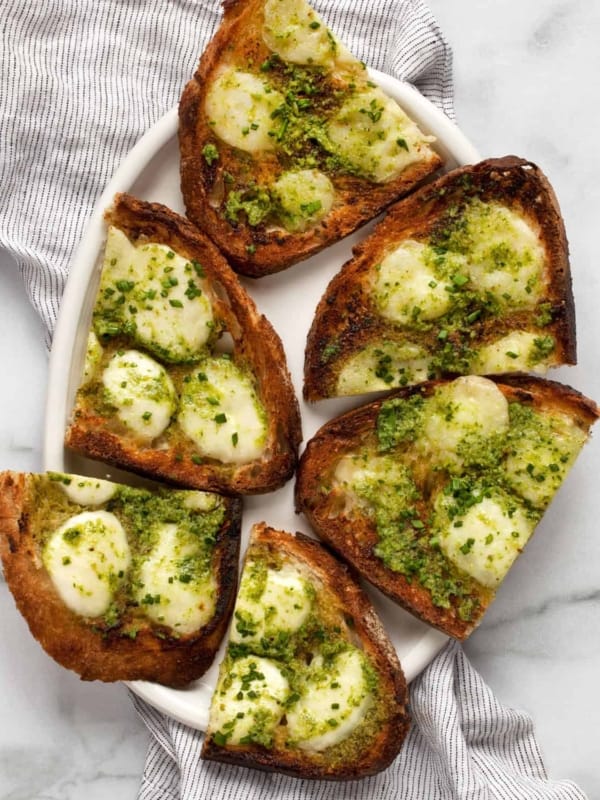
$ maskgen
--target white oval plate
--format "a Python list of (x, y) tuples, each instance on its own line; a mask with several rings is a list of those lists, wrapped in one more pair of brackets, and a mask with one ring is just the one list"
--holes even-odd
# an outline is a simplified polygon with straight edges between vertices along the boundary
[[(82, 458), (64, 449), (63, 442), (65, 428), (80, 379), (85, 348), (99, 276), (100, 257), (105, 237), (103, 214), (117, 192), (127, 191), (141, 199), (160, 202), (183, 214), (183, 204), (179, 188), (179, 158), (177, 138), (177, 111), (175, 107), (146, 133), (122, 163), (100, 198), (73, 259), (56, 329), (50, 361), (44, 444), (44, 468), (131, 481), (131, 476), (102, 464)], [(311, 258), (281, 273), (254, 281), (242, 280), (262, 311), (271, 322), (282, 338), (297, 395), (301, 399), (305, 340), (316, 306), (330, 280), (350, 256), (352, 246), (372, 229), (372, 222), (358, 232)], [(436, 148), (443, 157), (448, 169), (480, 160), (477, 151), (450, 120), (412, 87), (374, 70), (372, 76), (387, 93), (393, 96), (424, 131), (437, 137)], [(447, 637), (415, 619), (373, 588), (367, 588), (396, 648), (408, 681), (421, 672), (442, 647)], [(208, 710), (218, 671), (220, 654), (208, 672), (186, 690), (176, 690), (155, 684), (136, 682), (130, 684), (132, 690), (158, 709), (195, 728), (205, 729), (208, 719)], [(276, 529), (310, 531), (305, 520), (294, 513), (292, 481), (275, 493), (246, 499), (244, 506), (242, 553), (252, 523), (264, 520)], [(324, 401), (313, 406), (301, 403), (304, 440), (310, 439), (319, 427), (334, 416), (359, 403), (359, 398)]]

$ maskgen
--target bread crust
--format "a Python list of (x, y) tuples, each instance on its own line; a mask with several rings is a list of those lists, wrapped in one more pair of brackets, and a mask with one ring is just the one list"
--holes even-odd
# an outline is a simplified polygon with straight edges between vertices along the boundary
[[(219, 146), (220, 157), (218, 163), (208, 164), (202, 155), (203, 147), (214, 139), (204, 108), (207, 90), (222, 62), (261, 64), (272, 53), (263, 42), (261, 33), (264, 0), (236, 0), (223, 3), (224, 15), (222, 23), (201, 57), (197, 71), (185, 88), (179, 106), (179, 138), (181, 157), (181, 186), (188, 217), (211, 237), (231, 262), (237, 272), (250, 277), (258, 277), (277, 272), (314, 254), (358, 228), (399, 197), (404, 195), (441, 166), (441, 158), (433, 152), (429, 159), (410, 165), (396, 178), (382, 185), (353, 176), (333, 176), (332, 180), (340, 200), (322, 222), (302, 233), (291, 233), (282, 228), (271, 230), (261, 224), (254, 228), (243, 222), (233, 226), (220, 214), (213, 198), (222, 193), (223, 171), (236, 172), (240, 163), (239, 152), (222, 142)], [(278, 175), (281, 169), (274, 156), (265, 156), (261, 159), (252, 159), (253, 178), (257, 181)]]
[(306, 566), (335, 596), (335, 602), (353, 622), (353, 631), (376, 669), (389, 711), (389, 717), (378, 731), (373, 744), (350, 763), (333, 765), (327, 763), (327, 756), (306, 751), (271, 751), (257, 745), (217, 745), (208, 730), (202, 750), (202, 758), (271, 771), (276, 771), (300, 778), (335, 780), (352, 780), (374, 774), (386, 768), (396, 756), (409, 729), (408, 698), (406, 682), (396, 653), (370, 601), (358, 583), (358, 577), (351, 568), (341, 562), (320, 543), (300, 533), (294, 535), (268, 527), (265, 523), (260, 523), (252, 529), (251, 544), (261, 545), (276, 553), (280, 552)]
[(241, 522), (241, 500), (225, 499), (227, 511), (225, 520), (218, 533), (213, 558), (213, 568), (218, 587), (215, 613), (209, 622), (197, 632), (176, 638), (161, 629), (157, 636), (150, 625), (140, 630), (134, 639), (119, 633), (118, 629), (94, 630), (93, 623), (69, 610), (58, 594), (43, 564), (39, 545), (31, 528), (33, 475), (7, 471), (0, 474), (0, 552), (6, 581), (13, 595), (17, 607), (25, 619), (32, 634), (51, 657), (64, 667), (78, 673), (82, 680), (118, 681), (146, 680), (180, 689), (200, 677), (211, 665), (227, 627), (235, 598)]
[[(431, 381), (420, 385), (398, 390), (383, 398), (357, 408), (325, 424), (308, 443), (300, 462), (296, 486), (296, 510), (305, 514), (318, 536), (354, 567), (367, 580), (416, 617), (459, 640), (465, 639), (479, 623), (493, 597), (493, 592), (482, 587), (478, 609), (470, 621), (461, 620), (455, 607), (444, 608), (434, 605), (430, 592), (417, 581), (410, 582), (405, 576), (388, 568), (373, 552), (378, 539), (374, 521), (355, 512), (350, 518), (333, 510), (331, 495), (323, 493), (322, 486), (340, 458), (373, 436), (377, 416), (383, 403), (394, 398), (405, 399), (414, 395), (429, 396), (446, 381)], [(504, 375), (491, 377), (509, 402), (518, 402), (540, 410), (552, 410), (567, 414), (578, 426), (587, 431), (600, 415), (596, 404), (569, 386), (529, 376)]]
[(142, 448), (133, 438), (112, 429), (106, 417), (84, 404), (79, 395), (64, 439), (67, 446), (87, 456), (145, 475), (183, 486), (228, 494), (250, 494), (271, 491), (283, 485), (293, 474), (297, 460), (297, 448), (302, 438), (299, 408), (290, 377), (281, 340), (267, 319), (259, 313), (254, 302), (213, 243), (185, 219), (160, 204), (143, 202), (127, 194), (119, 194), (105, 216), (107, 223), (120, 229), (134, 242), (139, 239), (166, 244), (183, 256), (200, 262), (212, 287), (219, 290), (213, 299), (216, 313), (223, 319), (234, 343), (234, 361), (248, 366), (256, 378), (258, 394), (268, 416), (267, 446), (260, 459), (241, 465), (226, 464), (208, 460), (196, 465), (189, 456), (195, 452), (192, 441), (185, 442), (177, 449)]
[[(408, 239), (425, 240), (435, 229), (436, 223), (444, 212), (474, 196), (485, 202), (497, 201), (521, 214), (537, 231), (546, 251), (545, 298), (552, 308), (552, 323), (542, 326), (535, 322), (536, 310), (525, 310), (511, 314), (509, 323), (492, 319), (481, 325), (476, 342), (485, 344), (512, 330), (536, 331), (541, 336), (551, 334), (556, 342), (552, 360), (552, 366), (576, 363), (575, 313), (565, 229), (555, 193), (542, 171), (533, 162), (512, 155), (485, 160), (475, 165), (462, 167), (448, 173), (392, 206), (371, 235), (354, 247), (353, 256), (330, 282), (317, 308), (307, 340), (304, 371), (304, 398), (309, 401), (335, 396), (339, 374), (348, 359), (367, 346), (398, 335), (393, 324), (385, 321), (376, 309), (368, 288), (368, 274), (392, 246)], [(335, 341), (335, 355), (329, 359), (323, 356)]]

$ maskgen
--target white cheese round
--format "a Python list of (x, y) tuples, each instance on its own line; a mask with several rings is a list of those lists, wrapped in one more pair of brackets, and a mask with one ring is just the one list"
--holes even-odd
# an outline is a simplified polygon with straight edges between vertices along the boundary
[(189, 381), (184, 382), (179, 406), (178, 423), (185, 434), (194, 442), (200, 454), (225, 463), (246, 463), (260, 458), (266, 445), (267, 423), (266, 414), (249, 377), (230, 360), (223, 357), (215, 357), (201, 362), (195, 370), (189, 374)]
[(335, 61), (338, 43), (317, 14), (304, 0), (266, 0), (264, 7), (263, 37), (265, 44), (285, 61), (300, 64), (320, 65), (326, 67), (331, 67)]
[(279, 215), (287, 230), (302, 232), (322, 219), (331, 211), (335, 196), (335, 190), (329, 178), (323, 173), (317, 170), (302, 170), (296, 171), (284, 172), (271, 187), (272, 192), (279, 202)]
[(81, 386), (87, 385), (93, 378), (100, 363), (103, 353), (103, 349), (95, 333), (91, 330), (88, 335), (84, 366), (83, 376)]
[(167, 427), (176, 408), (176, 392), (170, 377), (162, 366), (145, 354), (135, 350), (130, 350), (121, 354), (117, 353), (112, 357), (102, 376), (102, 381), (106, 391), (108, 401), (116, 408), (119, 419), (140, 439), (150, 441), (159, 436)]
[(534, 523), (528, 519), (523, 510), (504, 497), (483, 497), (480, 502), (468, 509), (461, 518), (448, 521), (439, 533), (440, 547), (448, 559), (482, 585), (494, 589), (499, 585), (528, 540), (534, 528)]
[(164, 524), (157, 533), (157, 544), (141, 565), (136, 583), (135, 596), (140, 606), (151, 620), (166, 626), (183, 635), (187, 635), (196, 632), (213, 617), (215, 608), (216, 582), (212, 573), (199, 577), (190, 573), (185, 561), (198, 553), (198, 546), (192, 539), (181, 534), (176, 524)]
[(394, 179), (408, 166), (429, 156), (430, 150), (428, 143), (432, 139), (422, 134), (415, 123), (411, 120), (394, 100), (388, 97), (378, 88), (371, 88), (352, 95), (331, 119), (327, 127), (329, 137), (336, 147), (337, 153), (352, 164), (359, 173), (377, 183), (383, 183)]
[(363, 720), (373, 698), (368, 690), (364, 672), (364, 657), (359, 650), (349, 650), (338, 655), (331, 666), (324, 667), (321, 657), (316, 657), (311, 664), (310, 674), (303, 689), (301, 699), (287, 711), (288, 738), (294, 742), (300, 749), (318, 752), (341, 742), (349, 736)]
[(545, 374), (548, 366), (543, 361), (532, 365), (532, 356), (536, 350), (534, 342), (540, 334), (522, 331), (515, 331), (503, 337), (480, 348), (471, 366), (473, 371), (483, 374), (498, 374), (515, 371), (532, 372), (539, 374)]
[(505, 397), (493, 381), (477, 376), (464, 376), (440, 387), (429, 401), (429, 407), (425, 416), (421, 445), (430, 457), (441, 463), (448, 465), (460, 465), (463, 461), (457, 450), (460, 444), (468, 437), (488, 438), (495, 434), (507, 432), (509, 425), (508, 404)]
[(268, 569), (263, 590), (258, 598), (252, 569), (244, 569), (231, 627), (230, 640), (234, 642), (253, 642), (280, 631), (293, 632), (299, 629), (308, 617), (312, 606), (312, 595), (301, 571), (291, 564), (284, 564), (280, 570)]
[(250, 655), (234, 662), (229, 673), (221, 671), (218, 684), (212, 698), (210, 713), (211, 732), (219, 732), (228, 735), (228, 743), (239, 744), (241, 739), (247, 736), (255, 725), (260, 725), (261, 731), (268, 735), (274, 730), (284, 713), (284, 703), (289, 693), (289, 684), (276, 663), (268, 659)]
[(221, 503), (221, 498), (217, 495), (209, 492), (199, 491), (187, 491), (183, 493), (184, 496), (183, 505), (187, 508), (200, 511), (210, 511), (217, 507)]
[(569, 416), (559, 413), (545, 414), (545, 425), (538, 430), (532, 430), (530, 438), (526, 435), (517, 442), (514, 454), (509, 455), (504, 464), (507, 478), (513, 489), (537, 508), (544, 509), (550, 503), (572, 465), (587, 437), (586, 432), (577, 426)]
[(420, 382), (427, 379), (430, 361), (424, 349), (409, 342), (398, 343), (392, 342), (385, 342), (378, 345), (371, 345), (358, 352), (345, 361), (338, 377), (336, 392), (336, 396), (346, 396), (375, 391), (384, 391), (388, 389)]
[(208, 121), (215, 134), (229, 145), (251, 153), (270, 150), (275, 146), (274, 137), (268, 135), (278, 123), (272, 119), (272, 114), (284, 101), (283, 96), (256, 75), (238, 70), (227, 66), (209, 86), (206, 96), (205, 110)]
[(67, 607), (74, 612), (85, 617), (98, 617), (106, 612), (131, 563), (131, 555), (125, 531), (116, 516), (106, 511), (86, 511), (72, 517), (60, 526), (50, 537), (44, 547), (42, 556), (44, 565), (56, 590)]
[(516, 212), (497, 203), (483, 203), (479, 201), (472, 201), (464, 216), (468, 241), (468, 271), (473, 282), (480, 290), (490, 292), (500, 304), (510, 308), (535, 306), (543, 292), (543, 272), (545, 260), (545, 251), (536, 232), (524, 218)]
[(414, 240), (407, 240), (387, 255), (383, 259), (372, 271), (374, 293), (379, 311), (384, 318), (396, 323), (407, 324), (417, 321), (426, 321), (438, 318), (450, 309), (450, 295), (446, 288), (447, 282), (438, 278), (426, 261), (426, 256), (429, 251), (428, 246)]
[(64, 475), (65, 479), (70, 482), (66, 483), (63, 479), (59, 484), (61, 488), (71, 502), (84, 506), (97, 506), (106, 503), (115, 493), (117, 489), (117, 484), (104, 480), (96, 478), (88, 478), (77, 475)]
[(183, 362), (195, 359), (206, 344), (214, 328), (213, 310), (202, 268), (176, 253), (169, 247), (158, 243), (132, 244), (122, 231), (111, 225), (108, 232), (99, 297), (100, 307), (110, 309), (118, 316), (136, 341), (164, 360), (171, 362)]

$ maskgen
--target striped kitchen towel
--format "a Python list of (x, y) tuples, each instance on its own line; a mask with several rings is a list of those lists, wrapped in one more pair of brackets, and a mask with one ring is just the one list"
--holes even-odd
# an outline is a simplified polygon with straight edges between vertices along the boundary
[[(49, 345), (71, 257), (98, 196), (120, 162), (141, 135), (177, 102), (181, 89), (194, 70), (198, 56), (218, 23), (220, 10), (217, 0), (50, 0), (42, 1), (3, 0), (0, 4), (0, 187), (0, 246), (14, 256), (32, 302), (46, 324)], [(450, 643), (410, 688), (414, 725), (397, 761), (386, 771), (365, 781), (340, 784), (312, 782), (198, 761), (201, 734), (167, 717), (134, 697), (136, 707), (152, 735), (140, 793), (142, 800), (209, 800), (248, 800), (355, 798), (382, 800), (491, 800), (495, 798), (529, 800), (586, 800), (571, 782), (548, 782), (528, 717), (501, 706), (469, 664), (458, 644)], [(419, 0), (315, 0), (313, 5), (359, 58), (374, 68), (411, 82), (451, 117), (453, 113), (451, 53), (427, 7)]]
[(396, 760), (386, 771), (362, 780), (343, 783), (298, 779), (199, 760), (202, 734), (166, 717), (134, 697), (134, 705), (151, 732), (152, 736), (138, 800), (327, 800), (585, 800), (584, 794), (570, 781), (553, 782), (547, 779), (530, 718), (526, 714), (502, 706), (469, 662), (459, 644), (453, 641), (448, 644), (421, 676), (410, 685), (410, 698), (413, 726)]
[[(183, 87), (193, 74), (200, 54), (222, 17), (219, 0), (51, 0), (29, 3), (5, 0), (0, 3), (0, 117), (3, 132), (0, 136), (0, 246), (12, 253), (24, 278), (29, 298), (45, 322), (49, 346), (71, 257), (99, 195), (121, 161), (145, 131), (177, 103)], [(411, 82), (449, 115), (453, 116), (451, 54), (432, 16), (420, 0), (315, 0), (313, 5), (358, 58), (370, 66)]]

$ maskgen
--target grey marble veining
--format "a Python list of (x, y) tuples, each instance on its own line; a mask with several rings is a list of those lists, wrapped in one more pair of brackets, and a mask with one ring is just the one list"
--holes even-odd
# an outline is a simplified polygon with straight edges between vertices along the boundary
[[(598, 220), (600, 216), (600, 152), (597, 141), (600, 120), (596, 84), (600, 69), (600, 4), (573, 0), (538, 0), (529, 4), (519, 0), (428, 0), (454, 50), (457, 121), (484, 156), (516, 153), (539, 163), (551, 179), (561, 203), (569, 237), (578, 319), (579, 366), (557, 372), (556, 377), (600, 400), (600, 371), (598, 367), (600, 272), (596, 266)], [(465, 647), (471, 659), (504, 703), (531, 712), (550, 777), (574, 779), (592, 799), (600, 796), (600, 768), (598, 760), (600, 645), (600, 538), (596, 535), (598, 515), (597, 475), (600, 469), (600, 443), (592, 440), (561, 490), (561, 502), (552, 506), (525, 554), (509, 575), (482, 625)], [(147, 738), (121, 687), (86, 684), (53, 663), (32, 640), (3, 582), (0, 586), (1, 649), (0, 654), (0, 797), (4, 800), (76, 800), (124, 800), (136, 797)], [(47, 367), (41, 326), (27, 300), (15, 266), (0, 255), (0, 468), (33, 469), (41, 468), (41, 433)]]
[[(578, 327), (578, 366), (558, 371), (552, 376), (599, 400), (600, 374), (598, 367), (600, 276), (596, 263), (600, 191), (600, 156), (597, 145), (600, 115), (596, 101), (600, 54), (596, 44), (600, 31), (600, 4), (574, 1), (546, 0), (534, 3), (455, 0), (431, 0), (430, 4), (454, 49), (457, 122), (486, 156), (514, 153), (538, 162), (552, 182), (561, 205), (569, 239)], [(561, 489), (560, 503), (553, 505), (529, 546), (525, 557), (514, 566), (484, 622), (466, 646), (467, 653), (503, 702), (531, 712), (550, 777), (575, 779), (592, 799), (600, 796), (600, 770), (597, 733), (600, 723), (597, 681), (600, 668), (600, 538), (597, 534), (600, 451), (597, 432)]]

